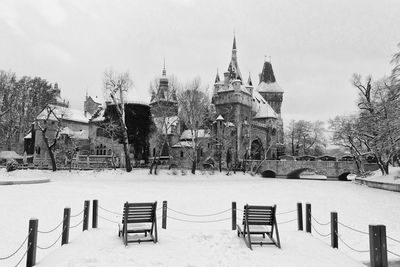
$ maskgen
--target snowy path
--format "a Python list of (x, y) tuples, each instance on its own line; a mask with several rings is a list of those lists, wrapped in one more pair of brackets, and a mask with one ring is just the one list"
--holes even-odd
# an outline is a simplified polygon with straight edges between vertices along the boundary
[[(208, 214), (231, 208), (231, 201), (236, 201), (239, 209), (246, 203), (268, 205), (277, 203), (278, 213), (295, 209), (297, 202), (312, 203), (312, 215), (321, 222), (329, 221), (330, 211), (337, 211), (340, 222), (363, 231), (368, 231), (368, 224), (385, 224), (389, 236), (400, 240), (400, 194), (361, 186), (351, 182), (305, 181), (278, 179), (264, 179), (260, 177), (240, 174), (229, 176), (222, 174), (173, 176), (166, 173), (158, 176), (148, 176), (146, 170), (136, 170), (129, 174), (119, 171), (89, 172), (80, 172), (18, 171), (7, 174), (0, 169), (0, 176), (40, 178), (51, 178), (51, 183), (26, 185), (0, 186), (0, 209), (2, 213), (0, 221), (0, 257), (8, 255), (16, 249), (24, 239), (28, 231), (28, 222), (31, 217), (39, 218), (39, 230), (49, 230), (61, 222), (63, 210), (67, 205), (72, 208), (71, 214), (77, 214), (82, 210), (84, 200), (99, 199), (99, 206), (121, 213), (124, 201), (158, 201), (160, 207), (163, 200), (167, 200), (170, 208), (191, 214)], [(291, 257), (286, 255), (293, 255), (292, 259), (305, 258), (309, 260), (316, 258), (330, 262), (343, 253), (360, 262), (369, 262), (369, 254), (352, 251), (339, 242), (339, 252), (329, 247), (329, 238), (312, 237), (296, 231), (296, 222), (279, 225), (283, 248), (282, 252), (273, 247), (257, 248), (251, 253), (231, 229), (231, 221), (225, 221), (207, 224), (198, 224), (169, 220), (167, 230), (160, 230), (160, 243), (156, 245), (149, 244), (131, 245), (126, 250), (116, 235), (118, 226), (100, 219), (100, 235), (93, 236), (94, 230), (82, 234), (80, 227), (71, 230), (70, 236), (71, 244), (67, 247), (61, 249), (59, 244), (48, 250), (38, 250), (37, 259), (39, 266), (45, 263), (50, 266), (53, 255), (66, 255), (73, 250), (81, 252), (74, 256), (82, 259), (97, 252), (99, 259), (108, 258), (113, 259), (114, 252), (127, 261), (139, 251), (144, 255), (149, 255), (163, 262), (177, 262), (184, 257), (195, 260), (184, 266), (201, 266), (202, 260), (213, 264), (221, 260), (221, 266), (231, 263), (240, 262), (244, 264), (246, 260), (257, 263), (269, 260), (277, 266), (291, 266), (278, 264), (280, 260), (289, 261)], [(369, 249), (368, 236), (360, 234), (339, 226), (339, 231), (345, 241), (355, 248), (361, 250)], [(59, 232), (48, 234), (40, 234), (38, 241), (39, 246), (49, 245), (58, 237)], [(22, 249), (16, 256), (6, 261), (0, 261), (0, 266), (14, 266), (23, 253)], [(278, 215), (278, 223), (295, 218), (295, 213)], [(400, 254), (400, 244), (388, 240), (388, 248)], [(106, 238), (104, 251), (96, 250), (97, 238)], [(321, 233), (329, 233), (329, 226), (314, 225)], [(183, 219), (195, 219), (182, 216), (169, 211), (169, 215)], [(229, 213), (216, 216), (211, 219), (220, 219), (231, 217)], [(121, 220), (112, 216), (100, 210), (100, 215), (116, 220)], [(77, 262), (75, 266), (99, 266)], [(70, 224), (76, 224), (82, 218), (75, 218)], [(316, 263), (308, 266), (330, 266)], [(87, 252), (82, 250), (82, 246), (91, 250)], [(389, 255), (390, 260), (396, 257)], [(278, 257), (283, 253), (286, 257)], [(319, 249), (315, 250), (317, 242)], [(84, 243), (91, 242), (90, 246)], [(307, 256), (301, 254), (307, 252)]]

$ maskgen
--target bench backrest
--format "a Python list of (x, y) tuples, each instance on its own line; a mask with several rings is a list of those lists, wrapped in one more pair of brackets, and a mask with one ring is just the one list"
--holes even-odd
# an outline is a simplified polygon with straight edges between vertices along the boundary
[(152, 222), (155, 220), (156, 212), (157, 202), (151, 203), (130, 203), (126, 202), (124, 205), (123, 218), (122, 222), (124, 223), (126, 218), (126, 223), (145, 223)]
[(243, 220), (243, 224), (244, 226), (246, 221), (246, 217), (247, 215), (247, 219), (248, 225), (270, 225), (272, 226), (274, 224), (276, 208), (276, 205), (272, 206), (265, 206), (247, 205), (247, 203), (244, 207)]

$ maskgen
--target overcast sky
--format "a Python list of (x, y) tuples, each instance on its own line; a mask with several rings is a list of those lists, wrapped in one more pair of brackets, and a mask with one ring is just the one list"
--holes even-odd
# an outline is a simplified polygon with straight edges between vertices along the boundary
[(326, 120), (337, 115), (355, 111), (356, 91), (349, 82), (353, 73), (370, 74), (378, 78), (391, 72), (390, 58), (398, 49), (397, 45), (400, 41), (400, 0), (366, 1), (335, 0), (285, 1), (262, 0), (244, 1), (221, 0), (215, 1), (178, 0), (164, 1), (55, 1), (28, 1), (2, 0), (0, 8), (0, 69), (14, 71), (19, 77), (23, 75), (39, 76), (53, 83), (58, 81), (63, 97), (71, 102), (72, 107), (82, 109), (86, 90), (92, 96), (102, 97), (102, 78), (104, 70), (111, 68), (118, 72), (129, 71), (135, 85), (130, 95), (132, 100), (149, 101), (149, 82), (161, 73), (164, 57), (166, 61), (167, 74), (174, 74), (182, 83), (199, 75), (204, 83), (212, 88), (217, 68), (222, 73), (227, 69), (230, 59), (234, 31), (236, 34), (239, 67), (246, 80), (250, 71), (253, 82), (258, 81), (258, 75), (261, 71), (265, 55), (272, 57), (273, 68), (278, 82), (285, 92), (282, 110), (285, 122), (291, 119)]

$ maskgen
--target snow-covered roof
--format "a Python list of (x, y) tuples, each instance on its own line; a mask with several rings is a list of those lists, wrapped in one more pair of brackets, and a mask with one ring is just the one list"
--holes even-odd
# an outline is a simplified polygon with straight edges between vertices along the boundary
[(276, 113), (268, 103), (261, 95), (258, 91), (253, 91), (253, 104), (252, 108), (253, 112), (256, 112), (256, 115), (254, 117), (255, 119), (268, 118), (276, 118), (278, 117)]
[(32, 137), (32, 133), (30, 132), (23, 138), (26, 139), (31, 139)]
[[(84, 112), (80, 110), (69, 108), (58, 106), (53, 105), (49, 105), (49, 106), (52, 111), (52, 112), (49, 117), (49, 121), (50, 120), (56, 121), (61, 118), (64, 120), (72, 121), (76, 122), (87, 123), (89, 122), (89, 118), (85, 116)], [(44, 108), (40, 114), (35, 118), (38, 120), (43, 120), (47, 119), (48, 115), (48, 109)]]
[[(190, 130), (185, 130), (181, 135), (180, 140), (191, 140), (192, 138), (192, 131)], [(205, 130), (203, 129), (199, 129), (197, 135), (198, 138), (205, 138), (210, 137), (209, 133)]]
[(259, 92), (284, 92), (282, 88), (279, 86), (277, 82), (271, 82), (267, 83), (265, 82), (261, 82), (258, 86), (256, 90)]
[(14, 151), (1, 151), (0, 154), (0, 159), (23, 159), (23, 157), (18, 154)]
[(72, 130), (68, 127), (64, 127), (60, 132), (60, 134), (65, 134), (69, 136), (74, 139), (78, 139), (83, 140), (88, 139), (88, 131), (86, 130), (74, 131)]
[(223, 116), (221, 115), (220, 115), (216, 118), (217, 122), (219, 120), (224, 120)]
[(171, 147), (174, 148), (180, 148), (184, 147), (188, 148), (192, 147), (192, 143), (188, 141), (180, 141), (178, 142)]

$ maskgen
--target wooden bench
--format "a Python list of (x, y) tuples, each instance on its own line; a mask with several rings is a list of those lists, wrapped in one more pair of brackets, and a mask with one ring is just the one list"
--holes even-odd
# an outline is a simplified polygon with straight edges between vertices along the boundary
[[(122, 222), (119, 226), (118, 236), (122, 236), (125, 247), (128, 243), (137, 242), (137, 243), (144, 242), (158, 242), (157, 230), (156, 213), (157, 202), (151, 203), (130, 203), (126, 202), (124, 205)], [(129, 239), (129, 234), (134, 234), (134, 238)]]
[[(276, 205), (272, 206), (258, 206), (245, 204), (244, 208), (243, 217), (242, 225), (243, 223), (243, 232), (238, 224), (237, 227), (237, 232), (238, 236), (242, 235), (247, 246), (252, 250), (252, 245), (275, 245), (279, 248), (281, 247), (280, 242), (278, 228), (276, 218)], [(261, 234), (262, 238), (260, 241), (252, 241), (252, 236)], [(266, 235), (269, 238), (270, 242), (265, 242)], [(273, 237), (275, 232), (276, 240)]]

